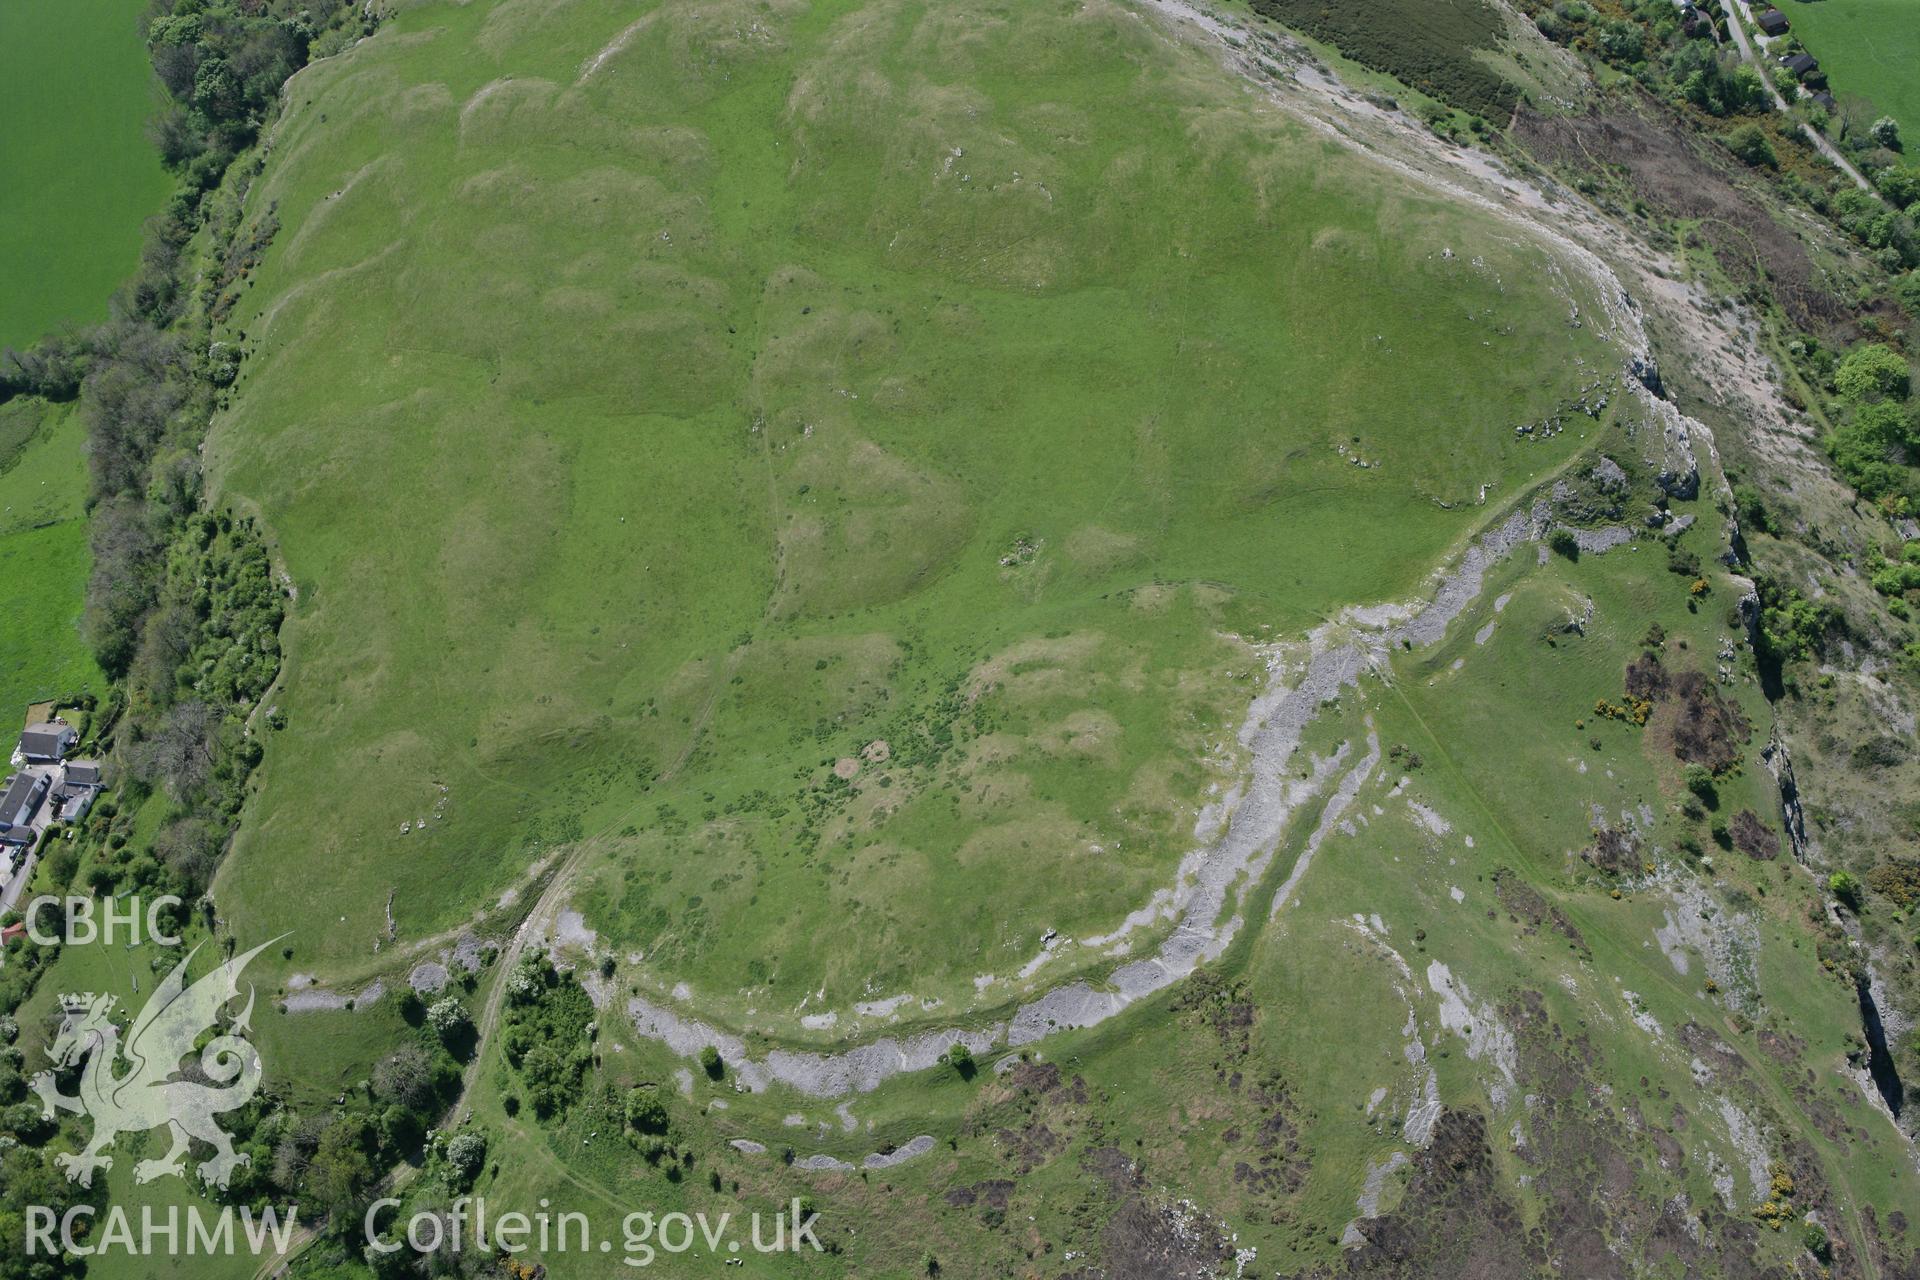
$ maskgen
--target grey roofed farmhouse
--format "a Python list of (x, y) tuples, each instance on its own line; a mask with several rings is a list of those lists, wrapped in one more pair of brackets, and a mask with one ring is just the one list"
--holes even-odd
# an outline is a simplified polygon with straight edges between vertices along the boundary
[(78, 738), (72, 727), (63, 723), (50, 722), (29, 726), (20, 736), (17, 751), (25, 760), (54, 761), (62, 759)]

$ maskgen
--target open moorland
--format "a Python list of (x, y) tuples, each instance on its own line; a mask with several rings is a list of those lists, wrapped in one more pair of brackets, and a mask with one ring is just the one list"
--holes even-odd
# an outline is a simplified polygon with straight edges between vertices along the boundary
[[(45, 832), (28, 889), (132, 906), (164, 892), (194, 973), (248, 963), (153, 1055), (139, 1037), (185, 950), (163, 940), (0, 944), (0, 1280), (533, 1280), (624, 1275), (1166, 1277), (1897, 1280), (1920, 1273), (1912, 1080), (1920, 1076), (1919, 431), (1910, 327), (1920, 308), (1920, 237), (1894, 204), (1920, 182), (1896, 151), (1836, 126), (1824, 151), (1704, 15), (1655, 0), (1390, 0), (1370, 6), (1226, 0), (158, 0), (147, 26), (174, 192), (110, 324), (0, 370), (0, 696), (98, 690), (74, 712), (108, 782), (85, 818)], [(23, 1205), (298, 1206), (300, 1227), (269, 1255), (25, 1259)], [(99, 1087), (118, 1047), (131, 1075), (219, 1113), (170, 1159), (131, 1085)], [(525, 1249), (447, 1239), (473, 1199), (545, 1222)], [(811, 1216), (821, 1250), (746, 1248), (777, 1208)]]
[(901, 997), (953, 1003), (1037, 960), (1048, 937), (1105, 935), (1174, 881), (1203, 803), (1230, 784), (1268, 637), (1300, 633), (1349, 604), (1405, 597), (1519, 485), (1564, 463), (1580, 433), (1524, 439), (1515, 428), (1563, 415), (1619, 367), (1602, 299), (1531, 236), (1417, 192), (1271, 111), (1124, 6), (1003, 20), (965, 6), (661, 7), (644, 16), (582, 3), (561, 16), (519, 6), (423, 7), (296, 81), (251, 207), (279, 228), (229, 314), (246, 369), (208, 450), (218, 490), (266, 518), (302, 603), (287, 629), (286, 724), (219, 892), (236, 918), (269, 932), (325, 919), (309, 946), (336, 964), (448, 930), (561, 848), (594, 930), (737, 1010), (848, 1019), (855, 1004)]

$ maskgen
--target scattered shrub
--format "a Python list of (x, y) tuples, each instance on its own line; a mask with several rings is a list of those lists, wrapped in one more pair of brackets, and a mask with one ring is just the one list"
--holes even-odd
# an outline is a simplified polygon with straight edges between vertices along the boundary
[(1723, 140), (1731, 152), (1744, 163), (1751, 167), (1779, 168), (1778, 156), (1767, 134), (1759, 125), (1749, 122), (1739, 126), (1724, 136)]
[(1876, 866), (1867, 873), (1866, 881), (1875, 891), (1901, 909), (1906, 910), (1920, 904), (1920, 861), (1905, 859), (1893, 859)]
[(1702, 764), (1692, 763), (1687, 765), (1683, 771), (1683, 781), (1687, 789), (1704, 803), (1710, 806), (1717, 805), (1717, 793), (1712, 772)]
[(427, 1023), (443, 1041), (455, 1038), (458, 1034), (472, 1026), (471, 1017), (464, 1005), (455, 997), (444, 997), (433, 1004), (427, 1011)]
[(652, 1089), (635, 1088), (629, 1095), (625, 1111), (627, 1124), (637, 1132), (645, 1134), (663, 1134), (668, 1130), (669, 1122), (668, 1111)]
[(470, 1187), (484, 1166), (488, 1143), (483, 1135), (473, 1132), (463, 1132), (450, 1139), (445, 1152), (448, 1166), (458, 1183), (459, 1189)]

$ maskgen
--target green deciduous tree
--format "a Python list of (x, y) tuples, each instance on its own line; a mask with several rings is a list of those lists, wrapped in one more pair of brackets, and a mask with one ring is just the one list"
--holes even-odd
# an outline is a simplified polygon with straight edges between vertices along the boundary
[(1778, 168), (1778, 156), (1766, 132), (1755, 123), (1746, 123), (1736, 128), (1725, 136), (1725, 142), (1734, 155), (1751, 167)]
[(1835, 387), (1841, 396), (1851, 401), (1863, 403), (1887, 399), (1905, 399), (1909, 392), (1910, 370), (1906, 359), (1884, 344), (1872, 343), (1856, 347), (1843, 359), (1835, 373)]
[(661, 1134), (667, 1130), (669, 1123), (668, 1113), (664, 1105), (651, 1089), (635, 1089), (629, 1095), (626, 1106), (626, 1118), (628, 1125), (640, 1133), (651, 1134)]

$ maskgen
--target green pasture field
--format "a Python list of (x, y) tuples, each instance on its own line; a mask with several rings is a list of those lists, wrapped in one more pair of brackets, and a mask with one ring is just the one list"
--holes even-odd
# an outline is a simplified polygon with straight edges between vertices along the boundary
[(24, 347), (66, 322), (91, 323), (105, 318), (108, 297), (133, 271), (138, 261), (142, 221), (159, 207), (169, 182), (143, 128), (155, 104), (153, 82), (137, 27), (143, 0), (12, 0), (0, 8), (0, 170), (0, 281), (0, 345)]
[(1784, 7), (1794, 32), (1827, 72), (1831, 91), (1844, 104), (1853, 99), (1865, 99), (1877, 113), (1891, 114), (1909, 134), (1920, 131), (1920, 81), (1914, 70), (1920, 63), (1920, 9), (1905, 0), (1798, 0)]
[(28, 703), (86, 690), (104, 692), (105, 681), (78, 631), (90, 558), (84, 509), (86, 478), (84, 427), (71, 407), (22, 398), (0, 406), (0, 718), (23, 718)]
[(572, 851), (590, 927), (745, 1014), (894, 995), (971, 999), (973, 976), (1024, 964), (1047, 929), (1100, 931), (1171, 877), (1208, 789), (1228, 776), (1265, 638), (1301, 632), (1349, 603), (1409, 596), (1505, 493), (1562, 462), (1579, 437), (1523, 445), (1514, 435), (1617, 365), (1587, 297), (1508, 227), (1425, 197), (1255, 102), (1208, 61), (1116, 8), (1046, 10), (1009, 29), (985, 7), (829, 3), (801, 10), (583, 2), (559, 15), (515, 4), (410, 7), (370, 40), (299, 75), (249, 207), (281, 227), (257, 274), (236, 289), (228, 335), (249, 353), (206, 455), (217, 499), (261, 512), (298, 589), (279, 703), (286, 711), (218, 892), (236, 927), (261, 936), (293, 927), (320, 968), (377, 964), (389, 899), (401, 944), (458, 924), (556, 846)]

